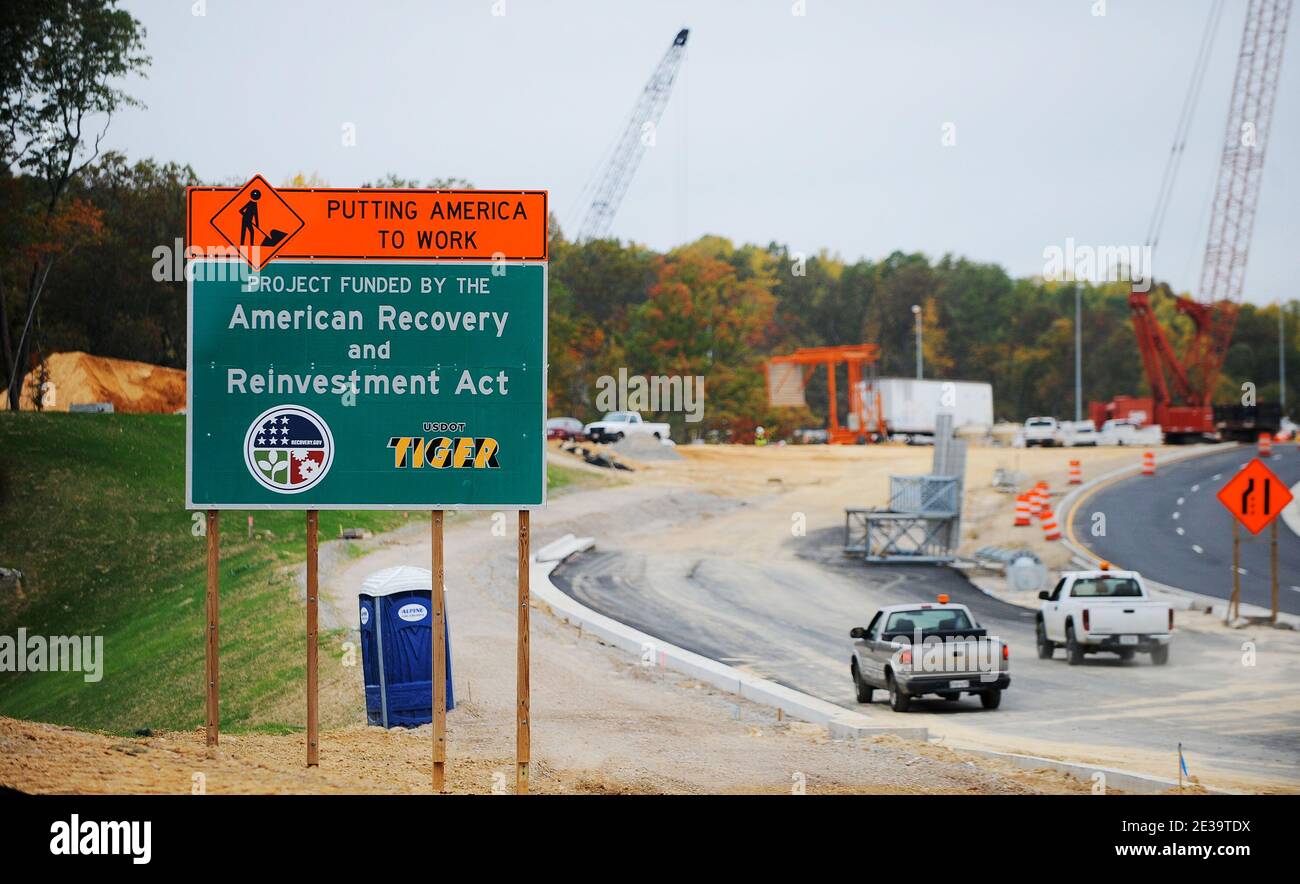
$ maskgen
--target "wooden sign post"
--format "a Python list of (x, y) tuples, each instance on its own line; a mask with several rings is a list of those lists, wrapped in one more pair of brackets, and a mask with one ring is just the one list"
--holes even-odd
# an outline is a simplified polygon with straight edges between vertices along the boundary
[(445, 792), (446, 740), (446, 649), (444, 579), (444, 514), (442, 510), (433, 510), (431, 515), (432, 579), (432, 688), (432, 788), (435, 793)]
[(1276, 625), (1279, 611), (1279, 584), (1278, 561), (1278, 523), (1275, 519), (1271, 525), (1271, 623)]
[(307, 763), (310, 768), (319, 765), (318, 652), (318, 510), (308, 510), (306, 514), (307, 546), (307, 748)]
[(517, 677), (517, 735), (516, 758), (516, 794), (527, 794), (529, 785), (530, 741), (530, 694), (529, 671), (530, 653), (529, 636), (530, 598), (529, 573), (530, 535), (530, 511), (521, 509), (518, 515), (519, 521), (518, 544), (518, 606)]
[(206, 611), (207, 626), (205, 679), (206, 683), (206, 745), (211, 748), (219, 744), (219, 636), (218, 632), (219, 610), (219, 510), (207, 510), (206, 518), (207, 560)]
[(1234, 519), (1232, 526), (1232, 590), (1227, 612), (1225, 623), (1230, 624), (1239, 618), (1240, 578), (1240, 522)]
[[(319, 765), (318, 510), (429, 510), (432, 515), (432, 600), (419, 619), (432, 616), (432, 784), (435, 791), (446, 790), (447, 631), (443, 537), (446, 509), (520, 510), (517, 788), (527, 792), (529, 763), (528, 510), (546, 505), (545, 435), (547, 380), (548, 193), (540, 190), (458, 190), (387, 188), (276, 188), (258, 174), (239, 187), (188, 187), (186, 225), (187, 313), (186, 508), (208, 513), (207, 742), (218, 742), (217, 606), (218, 509), (306, 511), (307, 765)], [(457, 358), (433, 362), (437, 353), (455, 353)], [(381, 204), (396, 213), (368, 211)], [(256, 537), (248, 516), (248, 541)]]

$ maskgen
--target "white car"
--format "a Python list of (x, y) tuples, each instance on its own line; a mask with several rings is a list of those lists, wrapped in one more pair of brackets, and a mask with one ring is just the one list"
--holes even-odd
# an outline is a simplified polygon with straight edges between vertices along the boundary
[(1026, 420), (1022, 432), (1025, 447), (1031, 447), (1035, 445), (1047, 447), (1055, 447), (1063, 444), (1063, 438), (1059, 424), (1054, 417), (1032, 417)]
[(1065, 445), (1072, 447), (1096, 447), (1098, 443), (1098, 433), (1091, 419), (1068, 424), (1064, 433)]
[(1138, 437), (1139, 424), (1131, 419), (1112, 419), (1104, 422), (1098, 434), (1098, 443), (1104, 445), (1122, 446), (1139, 444)]
[(594, 442), (616, 442), (627, 436), (638, 435), (646, 435), (658, 440), (669, 440), (670, 426), (666, 423), (644, 422), (638, 412), (625, 411), (608, 413), (602, 420), (588, 424), (584, 428), (584, 434)]
[(1050, 659), (1058, 646), (1065, 647), (1070, 665), (1082, 663), (1086, 654), (1105, 651), (1118, 654), (1123, 660), (1129, 660), (1138, 652), (1149, 653), (1155, 665), (1167, 664), (1174, 625), (1174, 610), (1169, 604), (1152, 600), (1139, 572), (1113, 570), (1103, 561), (1098, 570), (1065, 572), (1051, 592), (1039, 592), (1042, 603), (1036, 619), (1037, 649), (1039, 659)]

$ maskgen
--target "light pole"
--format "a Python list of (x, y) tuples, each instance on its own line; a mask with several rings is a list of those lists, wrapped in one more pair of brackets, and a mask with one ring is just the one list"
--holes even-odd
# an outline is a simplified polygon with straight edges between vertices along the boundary
[(920, 305), (912, 305), (911, 310), (915, 318), (916, 356), (916, 379), (921, 380), (923, 376), (922, 324), (922, 309)]
[(1075, 317), (1074, 321), (1075, 341), (1075, 420), (1076, 424), (1082, 421), (1082, 392), (1081, 369), (1081, 288), (1076, 281), (1075, 286)]
[(1279, 369), (1280, 391), (1280, 404), (1283, 416), (1286, 416), (1286, 376), (1285, 353), (1285, 330), (1284, 303), (1279, 299), (1278, 305), (1279, 317)]

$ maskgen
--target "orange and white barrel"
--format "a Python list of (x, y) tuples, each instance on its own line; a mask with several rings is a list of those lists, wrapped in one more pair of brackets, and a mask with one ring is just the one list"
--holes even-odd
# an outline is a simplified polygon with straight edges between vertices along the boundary
[(1155, 457), (1153, 451), (1144, 451), (1141, 471), (1143, 475), (1156, 475)]
[(1041, 519), (1047, 514), (1051, 513), (1051, 496), (1050, 487), (1046, 481), (1040, 481), (1035, 486), (1035, 492), (1037, 496), (1038, 505), (1033, 511), (1034, 515)]
[(1055, 541), (1061, 539), (1061, 533), (1058, 527), (1055, 515), (1050, 508), (1045, 508), (1044, 514), (1042, 518), (1042, 526), (1045, 540), (1050, 541)]
[(1072, 459), (1069, 463), (1068, 478), (1068, 484), (1073, 485), (1077, 485), (1082, 483), (1081, 461)]
[(1258, 438), (1258, 456), (1266, 458), (1272, 456), (1272, 437), (1267, 433), (1261, 433)]
[(1031, 506), (1028, 494), (1020, 494), (1016, 499), (1014, 526), (1018, 527), (1031, 525)]

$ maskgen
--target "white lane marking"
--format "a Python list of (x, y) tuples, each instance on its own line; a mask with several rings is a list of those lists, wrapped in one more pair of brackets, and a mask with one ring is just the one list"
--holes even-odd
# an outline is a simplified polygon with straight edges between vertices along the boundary
[(1180, 497), (1176, 500), (1176, 505), (1180, 506), (1184, 504), (1186, 498)]
[(1184, 535), (1185, 531), (1181, 526), (1175, 529), (1177, 534), (1180, 536)]
[(1216, 474), (1211, 477), (1211, 481), (1217, 481), (1220, 479), (1222, 474), (1220, 473), (1221, 474)]
[(1280, 515), (1286, 527), (1300, 537), (1300, 481), (1290, 488), (1294, 499), (1283, 509)]
[(1196, 484), (1191, 487), (1191, 492), (1197, 492), (1199, 489), (1200, 485)]
[(1300, 593), (1300, 586), (1294, 586), (1294, 585), (1289, 587), (1290, 590)]
[(1178, 520), (1180, 517), (1180, 512), (1177, 511), (1173, 512), (1172, 517), (1174, 520)]
[(1193, 544), (1192, 549), (1198, 554), (1203, 554), (1203, 549), (1199, 545)]
[(1248, 572), (1245, 568), (1241, 568), (1239, 567), (1238, 569), (1238, 573), (1243, 576), (1246, 576)]

